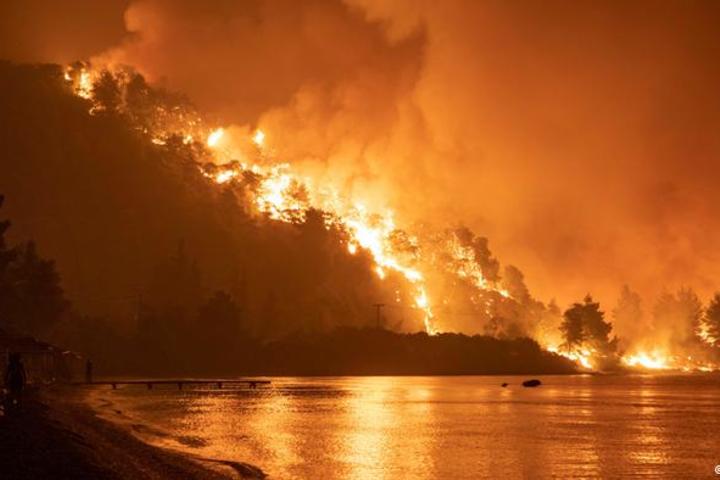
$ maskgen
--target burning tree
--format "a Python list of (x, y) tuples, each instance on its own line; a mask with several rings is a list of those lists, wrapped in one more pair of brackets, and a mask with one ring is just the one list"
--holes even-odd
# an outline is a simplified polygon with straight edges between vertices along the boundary
[(691, 288), (682, 288), (675, 294), (665, 292), (659, 297), (653, 309), (653, 318), (656, 328), (665, 330), (675, 347), (683, 350), (692, 349), (700, 345), (701, 341), (698, 335), (701, 331), (701, 322), (703, 311), (702, 304), (697, 295)]
[(568, 352), (579, 352), (583, 355), (599, 359), (606, 365), (615, 363), (615, 356), (617, 348), (617, 338), (610, 338), (612, 324), (604, 320), (604, 312), (600, 310), (600, 304), (593, 301), (592, 297), (588, 294), (585, 298), (583, 303), (576, 303), (563, 313), (563, 321), (560, 327), (564, 341), (563, 348)]
[(701, 335), (706, 342), (715, 347), (720, 347), (720, 293), (715, 293), (703, 315), (703, 320), (701, 330)]
[(628, 285), (624, 285), (621, 289), (617, 304), (612, 311), (612, 317), (618, 334), (621, 338), (621, 344), (627, 347), (627, 342), (632, 342), (641, 338), (647, 338), (653, 331), (653, 325), (649, 323), (647, 318), (644, 314), (642, 306), (642, 300), (639, 294), (631, 289)]

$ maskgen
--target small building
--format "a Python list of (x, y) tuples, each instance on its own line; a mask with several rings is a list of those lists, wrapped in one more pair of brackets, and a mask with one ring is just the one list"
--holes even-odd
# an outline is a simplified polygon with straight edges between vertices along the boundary
[(27, 373), (28, 383), (39, 384), (53, 383), (59, 381), (67, 381), (80, 379), (84, 368), (84, 360), (81, 355), (38, 340), (33, 337), (14, 335), (0, 329), (0, 369), (4, 374), (10, 353), (20, 353)]

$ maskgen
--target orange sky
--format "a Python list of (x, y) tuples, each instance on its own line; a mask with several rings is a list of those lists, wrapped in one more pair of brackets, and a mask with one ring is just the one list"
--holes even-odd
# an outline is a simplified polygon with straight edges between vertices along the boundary
[(349, 190), (395, 206), (404, 218), (440, 224), (462, 222), (490, 239), (490, 246), (502, 262), (516, 264), (524, 271), (532, 292), (543, 301), (555, 297), (564, 305), (589, 291), (612, 303), (622, 283), (628, 283), (649, 298), (665, 287), (692, 285), (706, 295), (719, 285), (720, 219), (717, 214), (720, 142), (720, 4), (712, 1), (445, 1), (229, 1), (183, 2), (162, 0), (45, 2), (7, 1), (0, 8), (0, 57), (20, 61), (68, 61), (89, 56), (131, 64), (159, 83), (186, 93), (222, 123), (261, 126), (270, 133), (280, 155), (319, 175), (342, 179)]

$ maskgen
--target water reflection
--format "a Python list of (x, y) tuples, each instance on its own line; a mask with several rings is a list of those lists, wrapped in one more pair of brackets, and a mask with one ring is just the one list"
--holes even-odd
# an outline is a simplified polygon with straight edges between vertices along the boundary
[(154, 441), (206, 457), (255, 463), (276, 478), (312, 478), (335, 479), (417, 478), (614, 477), (627, 474), (681, 478), (703, 476), (718, 462), (716, 448), (720, 441), (720, 384), (717, 377), (636, 377), (546, 377), (541, 388), (527, 390), (519, 386), (520, 379), (509, 379), (509, 388), (500, 388), (501, 379), (490, 377), (396, 377), (275, 379), (270, 389), (226, 391), (151, 391), (127, 389), (103, 393), (132, 418), (132, 422), (165, 434), (153, 436)]
[(248, 437), (262, 439), (256, 446), (261, 456), (271, 459), (274, 465), (282, 471), (288, 471), (302, 459), (297, 450), (298, 444), (294, 427), (294, 414), (293, 409), (294, 397), (282, 391), (275, 390), (261, 402), (256, 402), (257, 406), (247, 420)]
[(667, 449), (672, 447), (672, 442), (667, 436), (666, 428), (660, 422), (659, 408), (662, 406), (658, 404), (659, 392), (655, 386), (643, 379), (636, 393), (638, 403), (636, 420), (629, 429), (632, 443), (637, 447), (628, 451), (628, 461), (636, 465), (640, 471), (653, 471), (659, 466), (666, 465), (668, 461)]
[(361, 380), (358, 386), (354, 388), (353, 395), (349, 396), (341, 409), (345, 411), (347, 416), (346, 425), (348, 430), (345, 442), (343, 460), (346, 464), (348, 478), (362, 479), (367, 478), (382, 478), (388, 464), (386, 456), (390, 453), (390, 438), (392, 429), (398, 421), (396, 413), (388, 403), (389, 377), (377, 379), (373, 378)]

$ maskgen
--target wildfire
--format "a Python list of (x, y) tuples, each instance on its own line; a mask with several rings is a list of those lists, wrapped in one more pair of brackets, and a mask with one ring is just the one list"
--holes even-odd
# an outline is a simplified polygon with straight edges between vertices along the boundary
[(707, 325), (703, 323), (699, 327), (697, 334), (702, 341), (709, 345), (715, 345), (719, 343), (717, 338), (714, 337), (710, 332)]
[(224, 134), (224, 128), (218, 128), (213, 131), (208, 135), (207, 140), (207, 147), (213, 148), (217, 146)]
[(484, 275), (476, 258), (475, 253), (472, 248), (462, 245), (457, 236), (453, 234), (448, 243), (448, 250), (453, 261), (454, 266), (450, 266), (455, 272), (458, 277), (468, 279), (474, 286), (480, 290), (490, 290), (498, 293), (505, 298), (509, 298), (510, 296), (508, 291), (495, 285), (490, 284)]
[(71, 67), (67, 67), (64, 72), (63, 75), (64, 80), (72, 85), (76, 95), (87, 100), (91, 100), (93, 93), (93, 83), (94, 79), (91, 71), (83, 67), (79, 69), (74, 69)]
[[(719, 366), (711, 362), (698, 360), (691, 356), (673, 355), (659, 348), (655, 348), (649, 351), (637, 350), (630, 354), (621, 355), (620, 363), (633, 370), (689, 372), (697, 371), (706, 372), (717, 371)], [(582, 347), (570, 350), (560, 348), (555, 344), (545, 346), (546, 350), (555, 353), (571, 360), (587, 370), (596, 370), (598, 366), (598, 353), (592, 348)]]
[[(348, 234), (347, 251), (354, 255), (361, 249), (370, 253), (375, 264), (374, 271), (379, 278), (385, 279), (390, 271), (399, 274), (412, 286), (414, 302), (413, 307), (422, 311), (425, 330), (429, 333), (437, 333), (432, 323), (433, 315), (422, 272), (402, 261), (399, 254), (394, 250), (391, 239), (397, 230), (392, 211), (387, 211), (383, 214), (372, 213), (361, 203), (353, 203), (343, 199), (333, 191), (323, 191), (310, 188), (312, 182), (293, 174), (288, 164), (278, 164), (268, 167), (243, 163), (233, 163), (205, 175), (218, 184), (223, 184), (241, 176), (245, 172), (250, 172), (260, 178), (255, 194), (255, 205), (258, 210), (274, 220), (286, 222), (303, 221), (309, 208), (319, 208), (328, 214), (326, 221), (328, 228), (334, 226)], [(257, 140), (257, 133), (253, 139)]]
[(253, 143), (259, 148), (260, 148), (264, 145), (265, 137), (265, 133), (261, 130), (257, 130), (252, 139)]
[(630, 367), (640, 367), (651, 370), (661, 370), (670, 368), (668, 364), (668, 358), (664, 355), (656, 351), (650, 353), (640, 352), (633, 355), (621, 357), (623, 362)]
[[(361, 251), (367, 252), (372, 259), (374, 273), (382, 280), (394, 275), (404, 279), (412, 308), (421, 312), (425, 330), (428, 334), (437, 334), (428, 280), (439, 268), (444, 275), (450, 275), (475, 289), (470, 299), (490, 317), (493, 303), (504, 298), (511, 299), (510, 292), (485, 277), (476, 247), (454, 232), (446, 233), (440, 241), (432, 241), (430, 246), (397, 227), (393, 211), (373, 212), (356, 199), (344, 197), (330, 186), (318, 186), (294, 172), (287, 163), (275, 162), (270, 151), (266, 150), (267, 132), (258, 129), (249, 137), (254, 149), (249, 155), (241, 155), (243, 161), (233, 160), (230, 148), (219, 149), (220, 144), (232, 146), (233, 138), (226, 139), (224, 127), (208, 128), (200, 116), (192, 110), (160, 104), (155, 106), (153, 121), (137, 127), (153, 143), (162, 147), (171, 144), (170, 139), (179, 137), (182, 143), (192, 148), (203, 146), (202, 139), (214, 164), (200, 167), (202, 174), (216, 184), (223, 185), (252, 177), (251, 202), (257, 212), (275, 221), (292, 223), (305, 221), (309, 210), (322, 211), (326, 228), (334, 228), (346, 234), (348, 254), (354, 255)], [(620, 362), (630, 368), (653, 370), (715, 370), (716, 366), (711, 363), (669, 354), (659, 348), (648, 351), (639, 351), (620, 357)], [(597, 369), (604, 359), (594, 349), (583, 346), (572, 349), (559, 348), (560, 342), (556, 335), (539, 341), (549, 351), (568, 358), (586, 370)], [(64, 78), (79, 97), (93, 101), (94, 83), (99, 75), (82, 65), (66, 68)], [(705, 329), (697, 333), (708, 345), (716, 342)], [(402, 303), (403, 294), (395, 290), (395, 303)], [(91, 115), (101, 110), (95, 102), (90, 109)], [(496, 296), (482, 296), (482, 292), (496, 292)], [(447, 305), (447, 298), (440, 298), (440, 304)]]
[(589, 348), (581, 348), (570, 350), (561, 349), (555, 345), (550, 345), (545, 347), (547, 351), (560, 355), (576, 363), (585, 369), (590, 370), (594, 370), (593, 362), (594, 350)]
[(259, 210), (269, 215), (271, 219), (290, 222), (296, 219), (304, 219), (305, 213), (309, 207), (302, 197), (303, 185), (287, 171), (288, 167), (285, 163), (271, 168), (261, 182), (257, 194), (256, 203)]
[(646, 352), (640, 351), (631, 355), (622, 356), (622, 362), (629, 367), (650, 370), (664, 370), (690, 372), (698, 371), (703, 372), (712, 372), (720, 369), (718, 365), (713, 362), (696, 358), (691, 355), (684, 355), (674, 354), (656, 349), (651, 352)]

